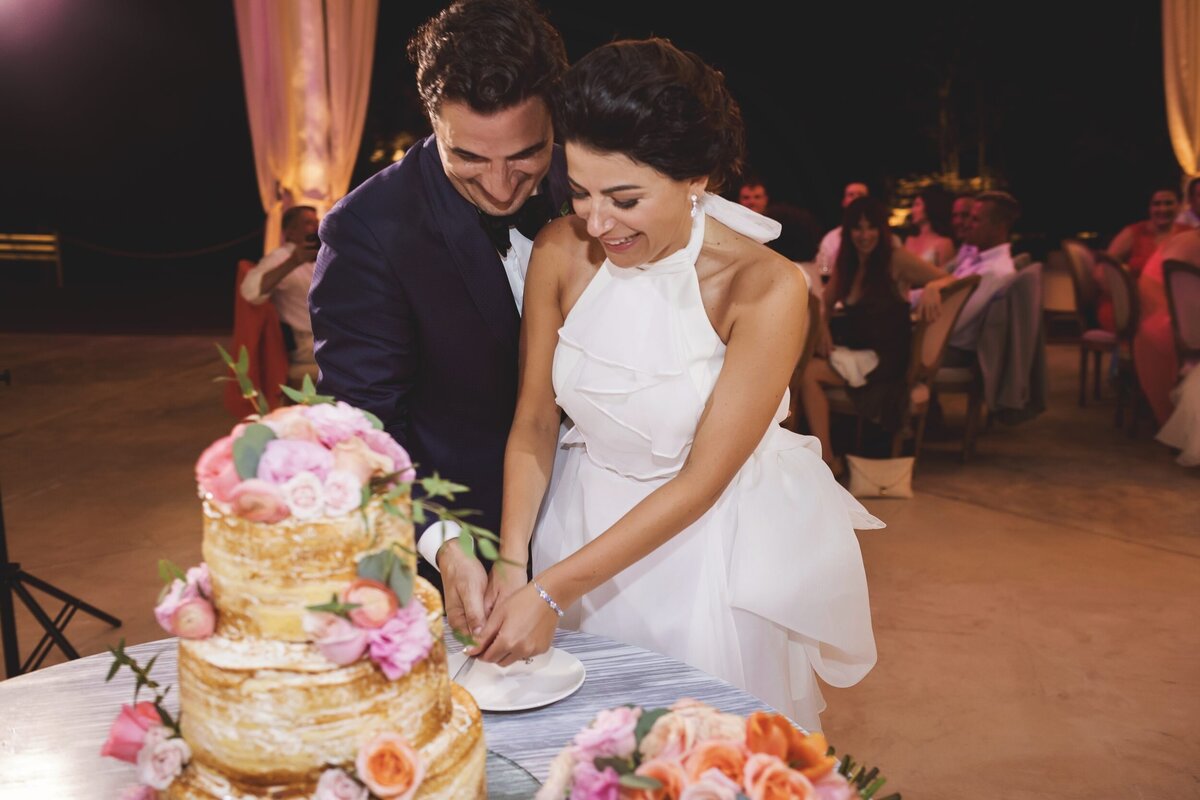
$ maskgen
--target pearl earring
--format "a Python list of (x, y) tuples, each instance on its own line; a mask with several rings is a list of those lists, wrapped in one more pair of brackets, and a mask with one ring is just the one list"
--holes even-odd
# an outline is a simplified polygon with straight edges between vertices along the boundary
[(691, 217), (693, 218), (697, 215), (698, 211), (698, 197), (695, 193), (690, 196), (691, 207), (690, 212)]

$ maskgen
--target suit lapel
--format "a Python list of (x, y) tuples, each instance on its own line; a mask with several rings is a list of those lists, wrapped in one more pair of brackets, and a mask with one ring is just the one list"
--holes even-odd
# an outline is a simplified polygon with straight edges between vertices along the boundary
[(431, 218), (442, 234), (454, 265), (461, 276), (476, 308), (498, 337), (515, 345), (519, 332), (520, 319), (501, 259), (479, 224), (477, 208), (460, 195), (447, 178), (442, 167), (435, 139), (431, 135), (422, 145), (421, 161), (422, 175), (430, 203)]

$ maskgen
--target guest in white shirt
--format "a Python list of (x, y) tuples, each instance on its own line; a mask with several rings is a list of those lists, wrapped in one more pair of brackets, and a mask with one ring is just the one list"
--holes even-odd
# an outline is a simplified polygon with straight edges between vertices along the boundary
[(312, 365), (315, 371), (312, 328), (309, 313), (308, 294), (313, 279), (314, 263), (319, 248), (317, 211), (312, 206), (293, 206), (282, 215), (282, 227), (284, 244), (268, 253), (246, 275), (239, 288), (243, 299), (256, 306), (269, 300), (275, 304), (282, 322), (290, 328), (294, 339), (294, 346), (289, 353), (291, 364)]
[[(816, 258), (817, 269), (822, 276), (832, 275), (836, 263), (842, 237), (842, 226), (839, 225), (827, 233), (820, 242)], [(843, 210), (860, 197), (865, 197), (869, 195), (869, 189), (865, 183), (859, 182), (852, 182), (845, 185), (841, 206)]]
[(1192, 228), (1200, 228), (1200, 176), (1189, 179), (1186, 190), (1186, 204), (1175, 219), (1178, 224), (1186, 225)]
[(953, 202), (950, 217), (954, 243), (956, 247), (960, 248), (964, 246), (966, 232), (969, 222), (970, 215), (974, 200), (974, 196), (970, 194), (960, 194)]

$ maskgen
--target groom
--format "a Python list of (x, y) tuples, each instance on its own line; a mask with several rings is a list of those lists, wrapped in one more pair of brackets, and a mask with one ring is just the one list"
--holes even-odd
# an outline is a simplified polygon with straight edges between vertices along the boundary
[[(421, 26), (407, 47), (416, 66), (418, 90), (434, 133), (344, 198), (325, 216), (320, 229), (321, 246), (309, 299), (321, 391), (378, 415), (388, 432), (407, 449), (423, 477), (435, 473), (471, 489), (462, 502), (483, 512), (471, 522), (499, 533), (504, 450), (516, 403), (518, 343), (524, 280), (535, 232), (565, 204), (568, 194), (562, 149), (554, 145), (549, 94), (568, 64), (561, 36), (528, 0), (458, 0)], [(463, 553), (455, 542), (456, 525), (438, 522), (418, 532), (421, 574), (440, 587), (442, 581), (426, 560), (440, 568), (449, 622), (457, 629), (477, 630), (484, 624), (483, 595), (487, 577), (483, 564)]]

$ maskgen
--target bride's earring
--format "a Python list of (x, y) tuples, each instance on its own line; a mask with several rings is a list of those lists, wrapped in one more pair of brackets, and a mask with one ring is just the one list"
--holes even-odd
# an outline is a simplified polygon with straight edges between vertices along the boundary
[(697, 215), (698, 211), (698, 197), (695, 193), (690, 196), (691, 207), (690, 211), (690, 215), (693, 219)]

